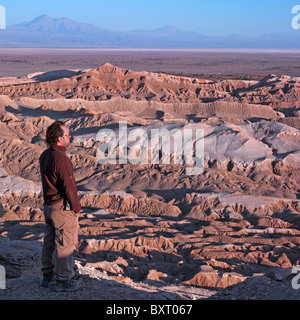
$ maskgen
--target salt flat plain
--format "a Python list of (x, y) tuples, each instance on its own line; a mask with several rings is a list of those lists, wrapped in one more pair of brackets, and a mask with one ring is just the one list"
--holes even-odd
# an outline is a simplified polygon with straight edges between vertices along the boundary
[(293, 76), (300, 76), (300, 50), (290, 50), (254, 49), (250, 50), (234, 49), (163, 49), (159, 50), (155, 49), (33, 49), (25, 48), (23, 49), (0, 49), (0, 76), (26, 76), (27, 74), (39, 71), (49, 71), (59, 69), (78, 69), (95, 68), (107, 62), (119, 67), (139, 71), (144, 71), (178, 73), (197, 75), (221, 75), (224, 77), (234, 77), (255, 78), (273, 73), (279, 75), (283, 74)]

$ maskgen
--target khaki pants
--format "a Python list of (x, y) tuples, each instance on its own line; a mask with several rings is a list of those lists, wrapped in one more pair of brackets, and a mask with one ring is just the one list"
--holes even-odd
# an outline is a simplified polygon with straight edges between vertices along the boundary
[(43, 247), (42, 252), (42, 272), (45, 273), (54, 272), (56, 276), (56, 279), (64, 281), (69, 280), (74, 276), (74, 260), (73, 253), (78, 241), (78, 232), (79, 228), (78, 217), (74, 215), (73, 211), (67, 211), (63, 210), (63, 202), (62, 202), (49, 206), (44, 204), (44, 212), (46, 227)]

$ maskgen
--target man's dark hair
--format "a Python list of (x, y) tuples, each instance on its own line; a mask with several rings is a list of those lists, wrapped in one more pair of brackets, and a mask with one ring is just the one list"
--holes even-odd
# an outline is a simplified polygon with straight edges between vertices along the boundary
[(64, 123), (61, 121), (56, 121), (48, 127), (46, 133), (46, 137), (45, 141), (50, 147), (56, 145), (58, 140), (58, 137), (62, 137), (64, 135), (64, 131), (62, 130), (61, 126), (64, 126)]

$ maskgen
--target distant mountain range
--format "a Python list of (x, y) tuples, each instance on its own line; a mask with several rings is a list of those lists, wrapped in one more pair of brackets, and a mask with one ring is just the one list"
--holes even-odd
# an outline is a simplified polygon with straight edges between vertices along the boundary
[(5, 30), (0, 30), (0, 47), (15, 47), (30, 48), (34, 47), (45, 48), (283, 48), (300, 49), (300, 36), (271, 34), (254, 37), (247, 37), (239, 35), (231, 35), (222, 37), (208, 36), (195, 32), (184, 31), (172, 26), (167, 26), (154, 30), (149, 31), (145, 30), (133, 30), (129, 32), (114, 31), (105, 29), (95, 25), (79, 22), (66, 18), (53, 19), (47, 15), (42, 15), (29, 22), (25, 22), (15, 25), (8, 26)]

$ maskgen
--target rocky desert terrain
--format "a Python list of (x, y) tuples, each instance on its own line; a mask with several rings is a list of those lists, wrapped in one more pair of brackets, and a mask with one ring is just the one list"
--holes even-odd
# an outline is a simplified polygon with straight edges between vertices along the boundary
[[(96, 68), (38, 72), (22, 77), (0, 77), (0, 263), (6, 270), (6, 290), (0, 290), (0, 300), (31, 299), (170, 300), (228, 299), (300, 299), (300, 292), (292, 287), (294, 267), (300, 263), (300, 77), (270, 74), (254, 80), (187, 77), (158, 72), (136, 71), (106, 63)], [(75, 293), (56, 293), (40, 288), (40, 257), (43, 238), (43, 207), (38, 162), (39, 155), (45, 148), (44, 139), (46, 129), (54, 120), (64, 120), (74, 137), (68, 153), (73, 163), (81, 204), (79, 244), (75, 255), (78, 272), (84, 279), (82, 290)], [(130, 131), (140, 127), (146, 132), (156, 128), (171, 130), (199, 129), (204, 131), (204, 169), (199, 175), (186, 175), (186, 164), (167, 164), (97, 163), (97, 151), (101, 144), (96, 138), (100, 129), (118, 130), (119, 122), (126, 122)]]

